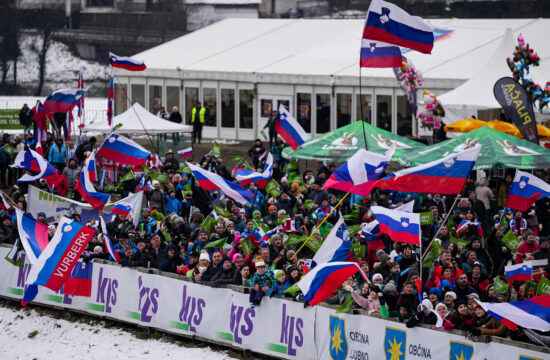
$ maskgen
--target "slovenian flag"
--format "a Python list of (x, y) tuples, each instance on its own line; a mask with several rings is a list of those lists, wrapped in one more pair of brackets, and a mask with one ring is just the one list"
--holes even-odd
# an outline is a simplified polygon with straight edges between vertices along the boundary
[(267, 184), (270, 180), (272, 176), (273, 170), (273, 157), (271, 153), (267, 152), (267, 157), (263, 172), (257, 172), (250, 170), (246, 169), (242, 169), (235, 172), (235, 177), (238, 182), (242, 185), (246, 185), (252, 183), (252, 182), (262, 189), (264, 189)]
[(333, 172), (329, 179), (325, 182), (324, 186), (325, 190), (330, 188), (363, 196), (368, 196), (372, 189), (375, 183), (383, 173), (391, 160), (395, 150), (395, 144), (384, 155), (367, 151), (368, 150), (360, 149), (341, 166)]
[(123, 202), (119, 202), (112, 207), (111, 212), (114, 213), (119, 214), (124, 216), (128, 216), (130, 213), (132, 209), (132, 205)]
[(110, 126), (112, 125), (113, 111), (114, 91), (114, 78), (112, 75), (110, 78), (109, 92), (108, 95), (107, 117), (108, 125)]
[(93, 179), (96, 178), (95, 173), (96, 173), (95, 162), (95, 150), (85, 161), (78, 181), (75, 188), (81, 195), (85, 201), (91, 205), (95, 210), (101, 211), (109, 199), (110, 195), (96, 191), (92, 183)]
[(146, 66), (143, 61), (136, 60), (131, 58), (127, 57), (118, 56), (112, 53), (109, 53), (110, 61), (112, 67), (124, 69), (130, 71), (142, 71), (146, 69)]
[(360, 67), (381, 68), (386, 68), (390, 67), (393, 68), (402, 66), (402, 55), (399, 47), (394, 45), (389, 44), (368, 39), (362, 39), (362, 44), (360, 54)]
[(526, 211), (538, 200), (545, 197), (550, 197), (550, 184), (548, 184), (536, 176), (529, 173), (517, 170), (508, 195), (506, 207), (522, 211)]
[(137, 187), (136, 190), (137, 192), (142, 191), (152, 190), (152, 187), (150, 181), (145, 182), (145, 176), (144, 174), (141, 178), (140, 182)]
[(279, 111), (276, 119), (275, 126), (275, 130), (285, 141), (294, 150), (300, 146), (306, 141), (310, 138), (309, 136), (292, 115), (287, 111), (285, 107), (281, 104), (279, 107)]
[(29, 150), (19, 152), (16, 157), (12, 166), (10, 167), (23, 169), (39, 173), (35, 175), (24, 174), (17, 182), (24, 182), (35, 181), (42, 178), (46, 178), (51, 176), (55, 176), (57, 173), (56, 169), (42, 156), (30, 148)]
[(53, 113), (57, 112), (62, 113), (66, 113), (73, 110), (76, 105), (80, 102), (86, 91), (85, 89), (64, 89), (55, 91), (48, 96), (44, 102), (42, 106), (44, 111)]
[(19, 237), (25, 251), (30, 262), (34, 264), (37, 260), (44, 249), (45, 249), (49, 242), (48, 233), (48, 226), (36, 220), (29, 214), (24, 212), (16, 207), (16, 215)]
[(67, 279), (63, 287), (63, 293), (67, 295), (90, 297), (92, 288), (93, 262), (86, 263), (80, 259)]
[(369, 7), (366, 18), (366, 22), (363, 34), (363, 39), (372, 39), (404, 47), (424, 53), (430, 54), (433, 48), (434, 41), (433, 26), (428, 22), (421, 18), (416, 16), (412, 16), (394, 4), (380, 0), (372, 0)]
[(97, 156), (103, 157), (109, 160), (119, 163), (128, 165), (139, 166), (145, 164), (151, 154), (144, 148), (130, 139), (117, 134), (110, 134), (102, 146), (97, 152)]
[(359, 232), (359, 236), (364, 238), (368, 245), (368, 250), (373, 251), (386, 248), (383, 242), (378, 235), (380, 232), (379, 222), (376, 219), (368, 223), (363, 223), (359, 226), (361, 226), (361, 231)]
[(109, 254), (111, 259), (119, 263), (122, 259), (120, 255), (114, 248), (111, 241), (107, 231), (105, 222), (103, 218), (104, 217), (99, 217), (99, 219), (101, 230), (103, 234), (105, 245), (106, 250)]
[(315, 267), (318, 265), (328, 262), (346, 261), (349, 254), (352, 243), (341, 213), (339, 219), (318, 250), (313, 258), (311, 267)]
[(389, 209), (379, 206), (372, 206), (370, 210), (374, 213), (379, 224), (380, 232), (388, 234), (393, 241), (403, 242), (415, 245), (420, 245), (420, 214), (416, 213), (403, 212)]
[(190, 163), (186, 162), (186, 163), (192, 171), (201, 188), (205, 190), (221, 190), (226, 195), (242, 205), (246, 205), (255, 196), (248, 190), (236, 183), (228, 181), (219, 175), (208, 171)]
[(25, 306), (37, 296), (38, 292), (38, 285), (44, 286), (54, 291), (58, 291), (64, 283), (71, 273), (74, 267), (95, 231), (93, 228), (84, 226), (77, 222), (66, 217), (62, 217), (58, 225), (56, 232), (36, 262), (32, 267), (28, 275), (25, 283), (27, 284), (21, 304)]
[(365, 275), (357, 263), (349, 262), (329, 262), (320, 264), (306, 274), (297, 284), (304, 295), (303, 300), (308, 302), (312, 306), (316, 305), (331, 296), (333, 293), (345, 280), (359, 272), (365, 281), (368, 281)]
[(22, 260), (20, 256), (20, 242), (17, 238), (13, 246), (9, 252), (5, 257), (5, 260), (12, 264), (13, 265), (19, 267), (24, 267), (24, 265)]
[(478, 144), (475, 146), (456, 154), (452, 154), (440, 159), (422, 165), (401, 170), (377, 181), (373, 186), (384, 189), (408, 192), (429, 193), (452, 194), (460, 194), (467, 181), (480, 153), (482, 146)]
[(508, 281), (510, 284), (516, 281), (527, 281), (532, 279), (533, 268), (531, 262), (527, 262), (518, 264), (515, 265), (505, 266), (505, 271)]
[(192, 147), (188, 147), (188, 148), (178, 151), (178, 154), (180, 158), (185, 158), (190, 157), (194, 155), (194, 152)]
[(490, 315), (513, 331), (519, 326), (530, 329), (546, 332), (550, 331), (550, 295), (540, 295), (524, 300), (505, 303), (499, 303), (481, 302), (476, 300), (479, 305)]

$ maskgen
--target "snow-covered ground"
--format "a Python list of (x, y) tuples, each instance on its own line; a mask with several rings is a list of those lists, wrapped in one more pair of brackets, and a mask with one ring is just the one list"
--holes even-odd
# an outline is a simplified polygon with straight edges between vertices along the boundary
[[(108, 66), (91, 61), (81, 59), (73, 55), (67, 45), (57, 41), (52, 41), (46, 55), (46, 73), (43, 93), (46, 94), (53, 90), (70, 87), (77, 87), (78, 72), (82, 68), (85, 86), (89, 86), (107, 88), (108, 86)], [(17, 68), (17, 81), (19, 86), (27, 87), (34, 90), (38, 83), (39, 73), (38, 54), (40, 53), (42, 45), (42, 36), (32, 32), (22, 32), (19, 38), (19, 42), (21, 51), (21, 55), (18, 59)], [(10, 64), (10, 68), (7, 75), (8, 82), (12, 82), (13, 76), (13, 64)]]
[[(225, 353), (214, 351), (207, 347), (203, 348), (186, 347), (175, 343), (160, 340), (145, 340), (136, 338), (130, 331), (117, 328), (104, 328), (100, 321), (93, 326), (86, 323), (74, 322), (39, 314), (36, 310), (28, 310), (6, 307), (0, 303), (0, 359), (104, 359), (180, 359), (211, 360), (234, 359)], [(36, 330), (39, 332), (33, 338), (29, 338), (28, 334)]]

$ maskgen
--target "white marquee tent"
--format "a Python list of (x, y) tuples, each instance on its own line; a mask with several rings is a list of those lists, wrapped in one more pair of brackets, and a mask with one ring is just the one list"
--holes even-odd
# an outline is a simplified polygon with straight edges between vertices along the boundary
[[(132, 107), (128, 109), (123, 113), (113, 118), (112, 122), (113, 126), (119, 123), (123, 125), (117, 130), (118, 133), (129, 134), (154, 134), (181, 133), (192, 132), (192, 126), (174, 123), (160, 118), (152, 114), (142, 107), (139, 103), (135, 103)], [(104, 133), (108, 133), (111, 129), (107, 121), (102, 121), (86, 125), (83, 130), (86, 131)]]

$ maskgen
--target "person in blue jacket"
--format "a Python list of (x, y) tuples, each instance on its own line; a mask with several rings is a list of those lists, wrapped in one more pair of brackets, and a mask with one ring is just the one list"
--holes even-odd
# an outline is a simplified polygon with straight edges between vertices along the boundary
[(290, 287), (290, 283), (284, 271), (278, 269), (275, 273), (275, 277), (276, 281), (274, 285), (267, 291), (266, 295), (271, 296), (269, 297), (276, 296), (282, 296), (284, 295), (284, 291)]
[(172, 190), (167, 194), (165, 194), (165, 210), (167, 214), (174, 213), (179, 215), (182, 208), (182, 201), (176, 198), (176, 194), (174, 190)]
[(63, 142), (63, 140), (61, 137), (57, 137), (55, 141), (51, 146), (49, 150), (48, 159), (49, 162), (58, 169), (61, 174), (67, 163), (69, 158), (67, 149)]

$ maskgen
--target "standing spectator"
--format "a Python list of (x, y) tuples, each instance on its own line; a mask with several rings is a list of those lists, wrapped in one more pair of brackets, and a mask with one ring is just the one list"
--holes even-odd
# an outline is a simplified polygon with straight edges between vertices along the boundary
[(33, 117), (34, 113), (32, 109), (30, 109), (26, 103), (25, 103), (19, 114), (19, 120), (24, 129), (24, 135), (28, 132), (32, 125), (33, 121)]
[(48, 160), (51, 164), (57, 168), (60, 173), (62, 173), (66, 165), (69, 158), (67, 149), (64, 143), (62, 137), (58, 136), (55, 141), (52, 145), (49, 152)]
[(482, 201), (484, 205), (486, 210), (488, 210), (492, 207), (490, 205), (490, 200), (494, 198), (494, 194), (490, 187), (489, 188), (489, 183), (488, 179), (485, 177), (479, 180), (479, 184), (478, 185), (475, 189), (475, 194), (478, 200)]
[(161, 106), (156, 116), (165, 120), (167, 120), (169, 119), (169, 115), (166, 110), (165, 107)]
[(85, 141), (76, 148), (75, 155), (78, 159), (78, 163), (81, 164), (85, 159), (87, 155), (87, 153), (92, 152), (97, 141), (98, 140), (94, 137), (89, 138), (91, 139)]
[[(259, 158), (266, 150), (263, 145), (260, 139), (256, 139), (254, 144), (252, 146), (247, 152), (250, 157), (252, 157), (252, 162), (255, 169), (258, 169), (259, 163)], [(261, 172), (261, 169), (257, 170)]]
[[(179, 111), (178, 107), (174, 106), (173, 110), (168, 119), (169, 121), (177, 124), (181, 124), (183, 120), (180, 112)], [(179, 137), (179, 133), (176, 132), (172, 134), (172, 139), (174, 143), (179, 143), (180, 139)]]
[(201, 102), (199, 100), (193, 110), (192, 108), (190, 122), (193, 125), (192, 140), (193, 145), (198, 139), (198, 143), (200, 144), (202, 137), (202, 129), (206, 119), (207, 114), (207, 110), (201, 106)]
[(10, 134), (4, 133), (2, 139), (0, 142), (0, 185), (3, 189), (7, 187), (7, 180), (8, 170), (9, 170), (8, 166), (10, 162), (10, 156), (4, 147), (5, 146), (11, 143), (11, 138)]
[(273, 143), (277, 136), (277, 134), (275, 130), (275, 125), (278, 115), (278, 111), (273, 110), (271, 116), (267, 122), (263, 129), (268, 128), (269, 141), (269, 145), (270, 151), (271, 151), (273, 147)]

